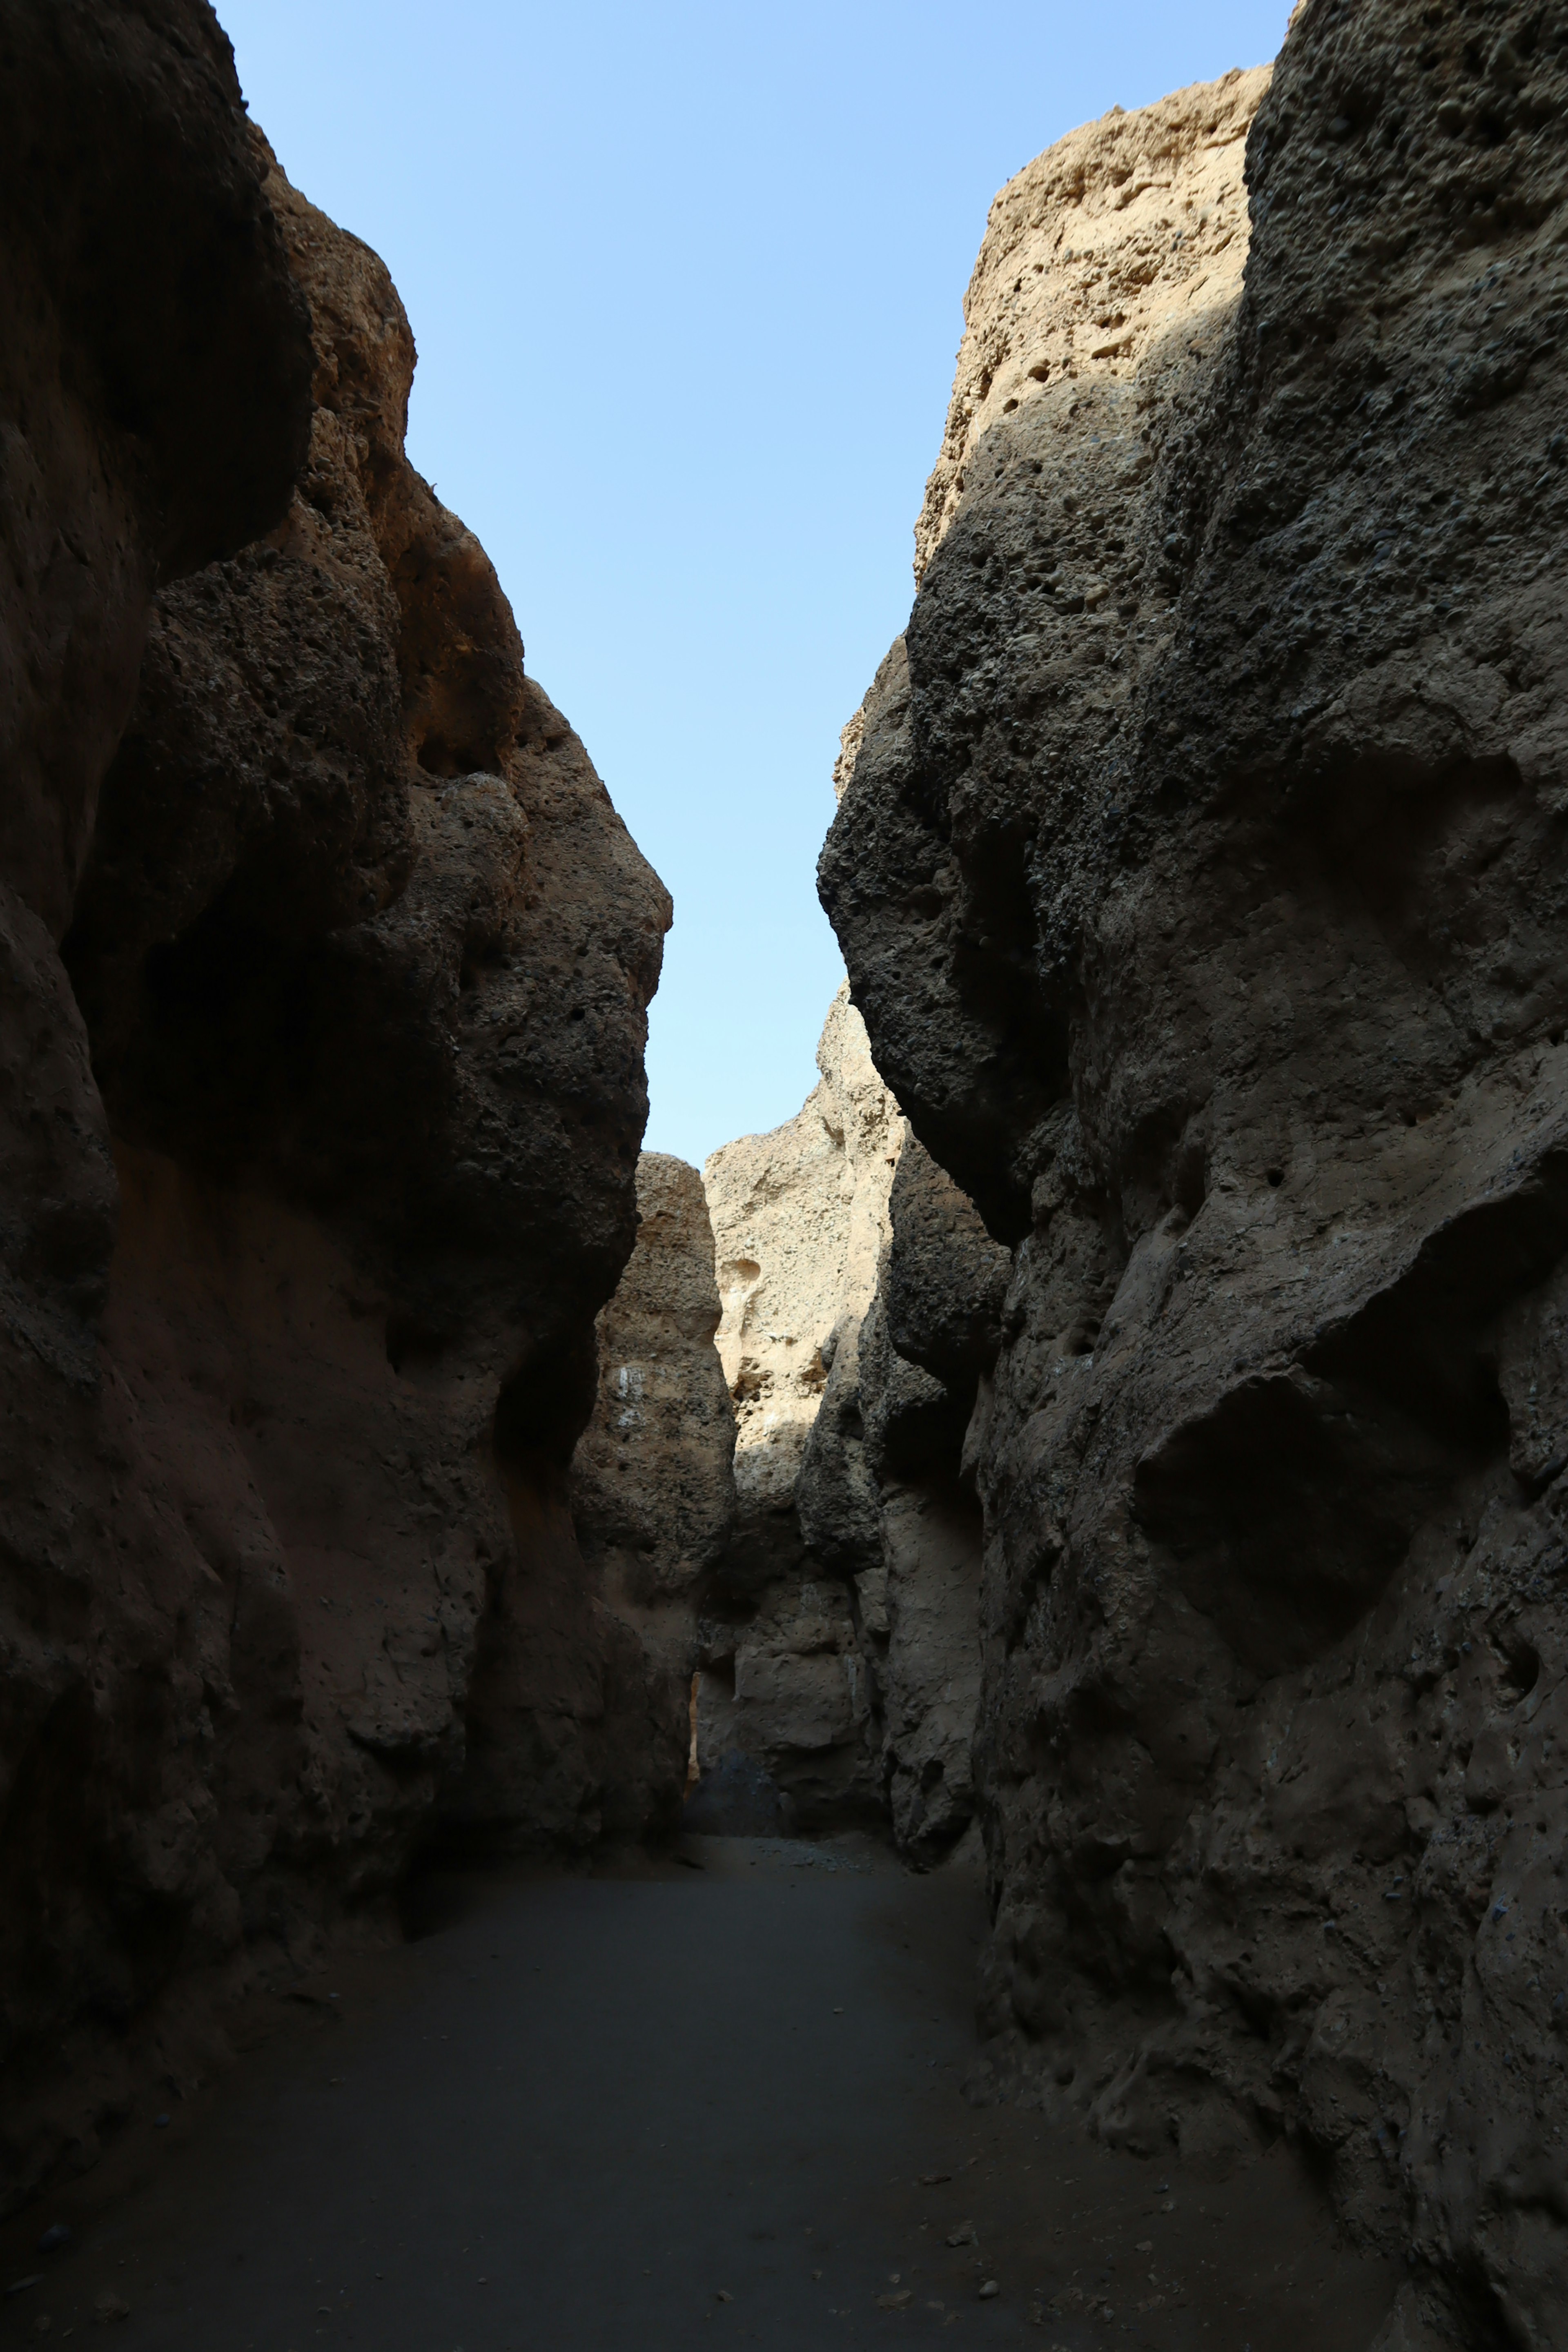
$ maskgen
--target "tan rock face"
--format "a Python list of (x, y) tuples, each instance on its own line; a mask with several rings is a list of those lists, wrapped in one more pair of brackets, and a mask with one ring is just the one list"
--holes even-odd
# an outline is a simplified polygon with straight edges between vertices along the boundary
[(735, 1520), (734, 1412), (714, 1341), (720, 1317), (712, 1231), (699, 1171), (672, 1156), (644, 1153), (637, 1165), (638, 1239), (616, 1292), (598, 1318), (598, 1394), (594, 1415), (574, 1455), (571, 1484), (573, 1515), (585, 1558), (610, 1608), (637, 1633), (679, 1684), (677, 1764), (685, 1778), (688, 1688), (697, 1661), (696, 1594), (700, 1581), (722, 1558)]
[(6, 313), (38, 331), (0, 338), (4, 458), (17, 496), (0, 503), (0, 737), (19, 785), (2, 827), (4, 1283), (0, 1614), (6, 1629), (0, 1881), (10, 2193), (24, 2190), (126, 2097), (154, 2042), (177, 2075), (202, 2032), (203, 2005), (378, 1907), (430, 1827), (516, 1843), (640, 1828), (670, 1805), (666, 1685), (639, 1642), (593, 1594), (571, 1528), (565, 1465), (594, 1398), (593, 1324), (632, 1245), (645, 1021), (669, 908), (567, 726), (524, 673), (514, 624), (482, 551), (408, 467), (401, 450), (413, 338), (382, 264), (296, 195), (249, 132), (216, 20), (192, 0), (142, 13), (79, 1), (10, 12), (6, 59), (28, 128), (0, 162)]
[[(1557, 240), (1568, 180), (1561, 33), (1522, 6), (1469, 17), (1318, 0), (1299, 12), (1247, 146), (1254, 233), (1242, 294), (1071, 377), (1053, 373), (947, 459), (910, 628), (875, 684), (821, 878), (877, 1057), (918, 1135), (1016, 1251), (996, 1363), (968, 1440), (985, 1511), (981, 1777), (997, 1925), (984, 1990), (1001, 2079), (1026, 2078), (1129, 2146), (1250, 2148), (1285, 2126), (1317, 2145), (1355, 2222), (1411, 2256), (1419, 2305), (1473, 2342), (1568, 2335), (1568, 2258), (1537, 2194), (1568, 2127), (1556, 2052), (1560, 1821), (1556, 1286), (1568, 1229), (1559, 1160), (1567, 998), (1558, 858), (1567, 645), (1548, 581), (1568, 514), (1555, 320), (1568, 296)], [(1029, 232), (1068, 316), (1084, 231), (1061, 150), (1034, 169), (1060, 213)], [(972, 328), (1022, 298), (1003, 198), (970, 299)], [(1212, 170), (1197, 140), (1162, 200), (1173, 239)], [(1201, 129), (1247, 97), (1235, 82), (1167, 102)], [(1109, 175), (1137, 121), (1084, 133)]]
[(921, 579), (962, 504), (972, 462), (990, 427), (1030, 404), (1046, 386), (1077, 385), (1082, 393), (1138, 379), (1152, 356), (1228, 316), (1238, 297), (1249, 238), (1244, 143), (1271, 73), (1264, 67), (1190, 89), (1130, 114), (1120, 109), (1068, 135), (1020, 172), (994, 200), (964, 305), (965, 327), (942, 446), (916, 528), (916, 578)]
[(816, 1053), (821, 1081), (795, 1118), (766, 1135), (742, 1138), (710, 1156), (704, 1170), (722, 1313), (716, 1339), (722, 1374), (734, 1402), (736, 1521), (723, 1558), (699, 1594), (698, 1761), (704, 1783), (688, 1817), (700, 1825), (765, 1828), (877, 1817), (875, 1699), (858, 1643), (853, 1593), (830, 1561), (813, 1557), (803, 1536), (796, 1490), (837, 1347), (852, 1337), (873, 1295), (903, 1121), (868, 1057), (863, 1027), (841, 991), (830, 1010)]
[[(870, 1063), (860, 1025), (841, 996), (818, 1049), (823, 1082), (797, 1118), (766, 1138), (742, 1139), (709, 1160), (721, 1283), (731, 1294), (720, 1343), (740, 1402), (739, 1519), (726, 1555), (700, 1591), (698, 1748), (701, 1782), (688, 1820), (718, 1827), (887, 1823), (911, 1859), (934, 1860), (963, 1832), (973, 1811), (971, 1749), (978, 1685), (979, 1510), (960, 1476), (962, 1441), (980, 1376), (995, 1356), (1000, 1253), (957, 1188), (906, 1135), (902, 1119)], [(891, 1343), (889, 1300), (896, 1296), (905, 1322), (941, 1369), (929, 1371)], [(791, 1344), (797, 1328), (813, 1341), (808, 1380), (798, 1380)], [(907, 1233), (889, 1202), (905, 1201)]]
[(703, 1180), (713, 1227), (722, 1312), (717, 1345), (737, 1412), (736, 1485), (743, 1510), (788, 1509), (806, 1437), (821, 1401), (832, 1334), (841, 1319), (863, 1316), (875, 1288), (879, 1255), (888, 1236), (887, 1202), (902, 1135), (901, 1117), (871, 1061), (859, 1017), (841, 990), (828, 1014), (816, 1054), (821, 1081), (795, 1118), (766, 1135), (742, 1138), (709, 1156)]

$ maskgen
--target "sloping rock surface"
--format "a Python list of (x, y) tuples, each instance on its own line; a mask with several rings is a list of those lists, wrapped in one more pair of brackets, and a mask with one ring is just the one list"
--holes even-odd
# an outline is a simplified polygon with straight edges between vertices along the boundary
[(1233, 2161), (1284, 2128), (1321, 2152), (1347, 2216), (1414, 2265), (1400, 2327), (1542, 2345), (1568, 2337), (1563, 2020), (1568, 2013), (1562, 1769), (1562, 1339), (1568, 995), (1562, 898), (1565, 630), (1553, 578), (1568, 519), (1568, 444), (1560, 433), (1568, 24), (1530, 7), (1453, 8), (1307, 0), (1277, 67), (1089, 126), (998, 197), (970, 294), (954, 417), (927, 505), (915, 611), (869, 694), (820, 877), (877, 1059), (918, 1135), (1016, 1251), (997, 1363), (969, 1437), (985, 1513), (981, 1774), (996, 1923), (985, 1983), (999, 2079), (1082, 2107), (1100, 2133), (1154, 2156), (1171, 2141)]
[(666, 1801), (647, 1764), (663, 1702), (641, 1644), (593, 1599), (571, 1527), (565, 1466), (594, 1398), (593, 1323), (632, 1244), (645, 1019), (669, 909), (566, 724), (523, 671), (516, 630), (488, 560), (403, 457), (413, 338), (383, 265), (292, 192), (245, 121), (227, 45), (205, 6), (17, 5), (5, 12), (4, 63), (19, 131), (0, 164), (5, 295), (0, 723), (9, 780), (0, 929), (11, 980), (0, 1029), (4, 1440), (0, 1468), (0, 1908), (8, 2194), (23, 2193), (66, 2154), (83, 2163), (153, 2073), (161, 2105), (222, 2048), (216, 2004), (243, 1984), (297, 1969), (330, 1929), (381, 1917), (411, 1852), (436, 1827), (515, 1843), (638, 1827)]

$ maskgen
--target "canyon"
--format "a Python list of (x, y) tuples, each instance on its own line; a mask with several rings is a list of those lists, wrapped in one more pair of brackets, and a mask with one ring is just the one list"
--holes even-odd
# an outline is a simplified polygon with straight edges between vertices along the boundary
[(0, 826), (0, 1907), (6, 2215), (92, 2168), (151, 2097), (185, 2098), (232, 2063), (237, 2019), (396, 1937), (431, 1868), (663, 1869), (841, 1869), (986, 1893), (967, 2109), (1023, 2118), (1127, 2179), (1178, 2168), (1241, 2211), (1291, 2165), (1394, 2303), (1345, 2352), (1549, 2347), (1568, 2340), (1568, 1807), (1562, 1768), (1568, 1494), (1568, 961), (1560, 346), (1568, 296), (1568, 20), (1536, 0), (1300, 0), (1279, 60), (1074, 131), (1000, 191), (969, 286), (952, 403), (917, 526), (913, 610), (844, 731), (817, 885), (847, 964), (800, 1113), (692, 1165), (644, 1150), (647, 1017), (672, 909), (571, 730), (533, 678), (492, 564), (404, 454), (414, 334), (384, 264), (297, 192), (246, 114), (227, 43), (205, 0), (10, 0), (0, 30), (26, 128), (1, 162), (0, 743), (13, 786)]

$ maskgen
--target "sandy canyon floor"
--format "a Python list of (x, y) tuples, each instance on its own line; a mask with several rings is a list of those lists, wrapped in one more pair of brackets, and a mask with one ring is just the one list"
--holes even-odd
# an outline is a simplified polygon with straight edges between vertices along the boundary
[[(689, 1838), (672, 1858), (551, 1874), (521, 1867), (424, 1880), (406, 1945), (347, 1965), (286, 2004), (258, 2049), (163, 2123), (138, 2114), (100, 2168), (4, 2231), (0, 2344), (60, 2342), (72, 2335), (174, 2352), (311, 2352), (338, 2342), (393, 2352), (614, 2352), (889, 2342), (1143, 2347), (1157, 2352), (1363, 2352), (1393, 2298), (1393, 2273), (1348, 2251), (1284, 2147), (1228, 2184), (1103, 2151), (1033, 2113), (970, 2106), (960, 2087), (976, 2058), (969, 1991), (984, 1914), (978, 1883), (962, 1865), (916, 1877), (872, 1845)], [(41, 2232), (63, 2222), (69, 2242), (40, 2252)]]

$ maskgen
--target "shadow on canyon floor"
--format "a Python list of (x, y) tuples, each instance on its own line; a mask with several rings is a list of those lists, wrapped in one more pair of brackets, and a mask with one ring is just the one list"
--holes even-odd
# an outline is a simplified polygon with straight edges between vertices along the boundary
[[(691, 1838), (674, 1854), (565, 1874), (525, 1867), (437, 1875), (420, 1886), (406, 1946), (347, 1962), (285, 2008), (289, 2021), (166, 2125), (135, 2117), (100, 2169), (0, 2232), (4, 2280), (37, 2279), (0, 2305), (0, 2343), (58, 2341), (129, 2306), (119, 2340), (174, 2352), (286, 2352), (354, 2341), (384, 2352), (503, 2352), (503, 2347), (800, 2347), (891, 2339), (1088, 2348), (1111, 2341), (1166, 2352), (1363, 2352), (1391, 2301), (1392, 2273), (1347, 2252), (1282, 2149), (1228, 2186), (1100, 2150), (1024, 2111), (970, 2108), (960, 2087), (975, 2054), (970, 1993), (984, 1912), (976, 1879), (960, 1865), (919, 1878), (869, 1843)], [(73, 2234), (58, 2252), (39, 2253), (40, 2232), (63, 2221)]]

